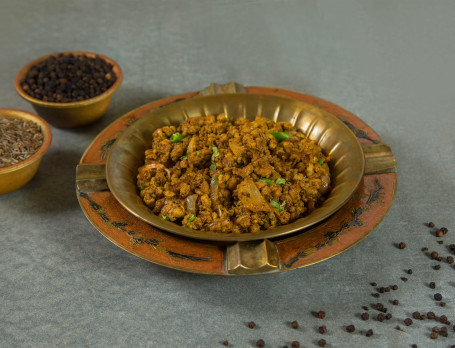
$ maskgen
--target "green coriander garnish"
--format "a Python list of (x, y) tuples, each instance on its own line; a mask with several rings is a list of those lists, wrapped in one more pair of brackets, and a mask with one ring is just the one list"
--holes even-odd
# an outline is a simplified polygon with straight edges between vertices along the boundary
[(163, 214), (162, 219), (166, 221), (170, 221), (170, 218), (166, 216), (164, 216)]
[(140, 189), (143, 190), (146, 188), (146, 184), (144, 183), (143, 182), (140, 186)]
[(324, 164), (324, 160), (322, 158), (318, 158), (318, 162), (321, 166), (322, 165)]
[(286, 203), (286, 201), (282, 201), (284, 202), (280, 205), (279, 203), (272, 199), (270, 199), (270, 204), (280, 212), (284, 210), (284, 207)]
[(186, 160), (189, 158), (187, 156), (183, 156), (179, 159), (182, 160)]
[(260, 180), (259, 178), (259, 181), (263, 181), (264, 182), (269, 186), (273, 184), (273, 181), (269, 179), (265, 178), (261, 178)]
[(277, 178), (275, 182), (277, 184), (281, 186), (284, 186), (286, 182), (287, 181), (283, 178)]

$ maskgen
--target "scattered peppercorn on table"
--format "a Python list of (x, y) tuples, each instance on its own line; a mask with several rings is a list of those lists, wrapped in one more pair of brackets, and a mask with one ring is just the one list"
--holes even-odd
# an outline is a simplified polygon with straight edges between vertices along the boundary
[[(1, 38), (0, 108), (13, 108), (34, 112), (31, 105), (14, 91), (14, 80), (18, 70), (33, 59), (54, 53), (74, 51), (95, 52), (115, 60), (122, 68), (124, 78), (104, 117), (89, 125), (69, 130), (52, 126), (53, 141), (33, 179), (20, 190), (0, 196), (0, 290), (3, 298), (0, 313), (0, 346), (198, 347), (450, 347), (455, 344), (455, 173), (452, 105), (455, 23), (455, 4), (447, 1), (435, 6), (422, 0), (407, 4), (389, 0), (377, 3), (355, 0), (341, 4), (334, 0), (315, 2), (174, 1), (140, 0), (135, 2), (82, 0), (72, 5), (54, 0), (6, 2), (0, 12), (0, 31), (10, 34)], [(184, 99), (195, 98), (212, 82), (219, 93), (230, 80), (244, 85), (247, 93), (269, 93), (304, 100), (342, 120), (363, 145), (376, 147), (389, 144), (397, 161), (396, 170), (374, 173), (375, 180), (362, 183), (372, 190), (359, 188), (349, 206), (345, 206), (342, 221), (325, 220), (319, 227), (326, 243), (311, 240), (310, 234), (294, 235), (285, 242), (272, 240), (280, 255), (293, 255), (277, 263), (289, 272), (270, 272), (266, 275), (217, 277), (218, 267), (226, 267), (223, 243), (196, 241), (181, 236), (176, 243), (170, 233), (148, 233), (126, 209), (111, 209), (117, 204), (105, 183), (103, 168), (92, 164), (104, 163), (120, 132), (112, 123), (127, 128), (138, 119), (125, 116), (133, 110), (140, 119), (142, 105), (154, 102), (156, 110)], [(203, 150), (208, 173), (220, 170), (222, 164), (221, 147), (212, 141), (201, 149), (180, 154), (175, 162), (191, 162)], [(288, 184), (284, 175), (256, 175), (255, 180), (260, 187), (279, 190)], [(82, 158), (89, 164), (83, 190), (75, 191), (76, 167)], [(190, 143), (186, 133), (176, 129), (166, 137), (174, 149)], [(287, 142), (292, 134), (274, 128), (268, 134), (278, 142)], [(267, 203), (276, 215), (288, 206), (271, 195)], [(200, 216), (189, 211), (178, 223), (196, 225)], [(43, 75), (33, 90), (50, 88)], [(175, 220), (175, 214), (159, 210), (163, 219)], [(138, 182), (138, 192), (147, 189), (149, 182)], [(313, 163), (325, 166), (325, 154)], [(67, 65), (79, 64), (70, 59), (56, 63)], [(354, 235), (359, 230), (366, 231), (364, 240)], [(321, 250), (328, 250), (329, 259), (320, 258)], [(367, 155), (383, 159), (384, 151)], [(140, 255), (154, 254), (154, 263)], [(57, 99), (70, 98), (63, 89)], [(355, 114), (364, 126), (351, 122)], [(270, 253), (270, 243), (258, 244)], [(396, 191), (390, 189), (399, 177)], [(85, 91), (96, 95), (96, 87)]]

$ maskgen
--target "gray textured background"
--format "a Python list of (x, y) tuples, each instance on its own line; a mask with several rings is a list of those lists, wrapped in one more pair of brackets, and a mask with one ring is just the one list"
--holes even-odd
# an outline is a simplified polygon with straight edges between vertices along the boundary
[[(415, 342), (421, 347), (447, 347), (455, 342), (455, 332), (450, 330), (449, 338), (428, 339), (433, 322), (420, 320), (403, 332), (393, 329), (415, 310), (447, 314), (455, 324), (455, 269), (443, 262), (441, 271), (431, 269), (432, 262), (419, 250), (424, 246), (448, 256), (446, 244), (455, 242), (454, 108), (455, 74), (455, 1), (359, 1), (220, 1), (79, 0), (73, 2), (49, 0), (0, 0), (0, 107), (11, 107), (32, 111), (32, 107), (15, 93), (13, 81), (18, 70), (30, 60), (56, 51), (83, 50), (101, 53), (119, 62), (125, 78), (105, 118), (95, 124), (75, 130), (52, 129), (54, 139), (36, 177), (23, 189), (0, 197), (0, 346), (218, 347), (227, 338), (233, 347), (249, 347), (260, 337), (271, 347), (281, 347), (295, 339), (310, 348), (322, 337), (315, 330), (321, 323), (310, 312), (325, 309), (328, 347), (408, 347)], [(297, 90), (332, 101), (362, 118), (390, 144), (398, 160), (399, 182), (396, 200), (387, 218), (371, 235), (355, 247), (327, 261), (303, 269), (273, 275), (250, 277), (217, 277), (194, 275), (163, 268), (132, 256), (110, 243), (85, 219), (75, 196), (75, 167), (85, 149), (102, 129), (129, 110), (155, 99), (204, 88), (211, 82), (224, 83), (233, 80), (245, 85), (272, 86)], [(390, 322), (360, 321), (361, 306), (373, 303), (371, 280), (381, 285), (398, 284), (401, 289), (380, 300), (394, 313)], [(441, 246), (422, 223), (430, 220), (450, 230)], [(448, 306), (439, 308), (430, 296), (437, 291), (427, 288), (427, 281), (435, 281)], [(415, 270), (407, 284), (399, 279), (407, 268)], [(350, 335), (343, 330), (346, 324), (356, 324), (357, 332)], [(302, 325), (296, 332), (286, 324), (295, 319)], [(400, 251), (392, 244), (404, 240), (409, 248)], [(368, 339), (361, 332), (371, 327), (376, 334)], [(252, 319), (259, 325), (254, 331), (244, 327)], [(386, 299), (399, 298), (400, 306), (391, 306)]]

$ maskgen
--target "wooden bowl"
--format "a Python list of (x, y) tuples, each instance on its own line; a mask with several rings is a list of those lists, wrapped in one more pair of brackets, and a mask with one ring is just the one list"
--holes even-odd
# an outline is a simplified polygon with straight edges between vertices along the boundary
[(0, 168), (0, 194), (4, 194), (12, 192), (24, 186), (33, 178), (37, 171), (42, 157), (46, 152), (51, 144), (52, 136), (49, 124), (42, 118), (34, 114), (24, 111), (13, 109), (0, 109), (0, 115), (5, 116), (3, 117), (21, 118), (28, 121), (32, 121), (40, 126), (44, 137), (43, 143), (36, 153), (35, 153), (30, 157), (19, 163), (6, 167)]
[(109, 107), (113, 94), (119, 87), (122, 81), (122, 71), (119, 65), (113, 60), (107, 57), (95, 53), (76, 51), (63, 53), (65, 55), (72, 54), (76, 56), (84, 55), (92, 58), (98, 57), (112, 64), (113, 70), (117, 77), (115, 83), (103, 93), (92, 98), (80, 101), (63, 103), (53, 102), (48, 102), (34, 98), (25, 92), (21, 85), (21, 79), (25, 76), (32, 66), (47, 59), (52, 56), (58, 56), (62, 53), (56, 53), (39, 58), (25, 65), (17, 74), (15, 80), (15, 86), (16, 90), (20, 96), (31, 103), (36, 112), (54, 126), (61, 128), (73, 128), (87, 125), (94, 122), (103, 116)]

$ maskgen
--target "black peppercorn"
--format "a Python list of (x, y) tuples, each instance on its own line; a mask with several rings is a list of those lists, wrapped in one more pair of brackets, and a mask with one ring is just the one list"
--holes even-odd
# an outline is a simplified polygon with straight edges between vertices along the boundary
[(355, 330), (355, 326), (353, 325), (349, 325), (346, 327), (346, 331), (350, 333), (354, 332)]
[(401, 249), (407, 248), (406, 247), (406, 243), (402, 242), (401, 242), (398, 244), (398, 248)]
[(367, 321), (365, 320), (369, 320), (369, 314), (365, 312), (366, 313), (362, 313), (361, 315), (361, 319)]
[(435, 295), (434, 293), (434, 299), (437, 301), (441, 301), (442, 299), (442, 295), (440, 293), (436, 293)]
[(291, 322), (291, 327), (294, 329), (298, 329), (299, 325), (300, 324), (296, 321), (292, 321), (294, 322)]
[(370, 329), (368, 330), (367, 330), (365, 335), (367, 336), (365, 337), (369, 337), (373, 336), (373, 331), (374, 330)]
[(265, 341), (262, 339), (260, 339), (256, 341), (256, 347), (262, 348), (265, 347)]
[(90, 57), (86, 55), (61, 54), (50, 57), (42, 61), (31, 67), (20, 82), (22, 89), (29, 95), (34, 98), (48, 102), (62, 103), (79, 101), (89, 99), (101, 94), (111, 87), (118, 78), (113, 71), (113, 65), (99, 57)]
[(325, 325), (322, 325), (324, 326), (320, 326), (318, 329), (318, 332), (321, 334), (325, 334), (327, 331), (327, 329)]
[(318, 342), (318, 346), (323, 347), (325, 347), (326, 343), (326, 340), (324, 339), (320, 339)]
[(408, 326), (412, 325), (413, 321), (411, 320), (413, 319), (407, 318), (404, 320), (404, 324), (407, 326)]

